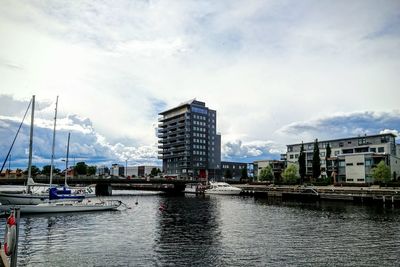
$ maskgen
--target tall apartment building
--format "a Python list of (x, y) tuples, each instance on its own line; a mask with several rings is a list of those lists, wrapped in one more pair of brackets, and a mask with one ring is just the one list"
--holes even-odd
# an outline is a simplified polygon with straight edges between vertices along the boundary
[(216, 131), (216, 111), (206, 107), (205, 103), (195, 100), (191, 100), (160, 113), (158, 129), (159, 145), (159, 157), (163, 162), (163, 171), (165, 175), (175, 176), (185, 178), (192, 178), (202, 180), (212, 178), (216, 175), (216, 171), (220, 169), (221, 160), (221, 136)]
[[(400, 155), (397, 155), (397, 149), (395, 140), (396, 136), (390, 132), (386, 134), (380, 134), (376, 135), (352, 137), (332, 140), (319, 141), (319, 146), (321, 162), (321, 168), (322, 172), (326, 172), (326, 148), (328, 144), (331, 148), (331, 156), (329, 159), (332, 163), (330, 171), (334, 172), (336, 176), (336, 182), (361, 183), (369, 183), (373, 182), (371, 175), (371, 171), (382, 159), (391, 169), (391, 174), (396, 173), (397, 177), (400, 173)], [(314, 142), (304, 143), (304, 148), (306, 156), (306, 176), (312, 176), (312, 160), (313, 156)], [(288, 164), (298, 164), (298, 159), (300, 152), (301, 144), (287, 145), (287, 152), (286, 156)]]

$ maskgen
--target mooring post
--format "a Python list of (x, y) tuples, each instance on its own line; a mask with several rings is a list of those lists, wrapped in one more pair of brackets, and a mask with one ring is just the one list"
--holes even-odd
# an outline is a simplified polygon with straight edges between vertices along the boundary
[(20, 217), (20, 208), (15, 208), (14, 211), (14, 213), (16, 217), (16, 235), (15, 246), (14, 251), (11, 257), (10, 266), (11, 267), (15, 267), (17, 266), (18, 248), (19, 235)]

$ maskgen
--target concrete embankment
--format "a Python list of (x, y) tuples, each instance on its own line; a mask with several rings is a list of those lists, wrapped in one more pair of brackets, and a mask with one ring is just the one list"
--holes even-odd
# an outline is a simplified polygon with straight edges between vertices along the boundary
[(346, 201), (358, 203), (366, 203), (364, 204), (374, 203), (388, 205), (400, 206), (400, 188), (382, 188), (371, 186), (373, 187), (347, 187), (325, 186), (281, 186), (249, 185), (234, 185), (242, 189), (242, 195), (249, 195), (258, 197), (275, 198), (279, 198), (283, 200), (306, 201)]

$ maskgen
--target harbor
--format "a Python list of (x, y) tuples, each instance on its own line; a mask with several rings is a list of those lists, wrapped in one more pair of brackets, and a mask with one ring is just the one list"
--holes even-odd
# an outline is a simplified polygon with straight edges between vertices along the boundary
[[(170, 265), (189, 266), (274, 266), (279, 265), (360, 266), (395, 266), (400, 252), (398, 226), (400, 222), (400, 210), (369, 206), (362, 206), (339, 202), (332, 203), (322, 202), (318, 203), (274, 202), (268, 199), (244, 196), (190, 195), (186, 194), (179, 196), (152, 195), (137, 191), (137, 195), (119, 196), (120, 191), (113, 194), (133, 208), (128, 210), (118, 211), (30, 215), (21, 217), (18, 257), (18, 266), (166, 266)], [(3, 236), (4, 227), (0, 228), (0, 236)], [(382, 255), (379, 257), (370, 257), (370, 255)], [(162, 204), (165, 208), (160, 210)]]

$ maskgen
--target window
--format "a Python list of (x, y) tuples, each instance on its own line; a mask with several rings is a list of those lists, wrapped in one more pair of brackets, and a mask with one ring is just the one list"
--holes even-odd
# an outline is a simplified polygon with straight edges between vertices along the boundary
[(371, 161), (372, 160), (369, 159), (365, 160), (365, 166), (371, 166)]
[(288, 152), (292, 152), (293, 151), (293, 147), (292, 146), (288, 146)]
[(343, 147), (344, 143), (343, 145), (343, 142), (339, 142), (339, 147)]
[(384, 147), (378, 147), (378, 153), (384, 153)]
[(353, 166), (353, 163), (346, 163), (346, 166)]
[(349, 154), (353, 153), (353, 149), (343, 149), (342, 152), (344, 154)]
[(348, 179), (345, 181), (349, 182), (353, 182), (355, 180), (351, 179)]
[(299, 156), (299, 154), (295, 154), (295, 155), (296, 160)]
[(345, 162), (343, 161), (339, 161), (339, 167), (344, 167), (345, 166)]
[(339, 152), (341, 151), (335, 151), (334, 154), (335, 156), (339, 155)]
[(325, 157), (325, 152), (321, 152), (320, 155), (321, 153), (321, 157)]
[(290, 157), (290, 159), (293, 159), (293, 154), (291, 154)]
[(362, 179), (357, 179), (358, 182), (363, 182), (365, 180), (361, 178)]
[(358, 162), (357, 165), (360, 166), (365, 164), (362, 162)]
[(358, 145), (362, 145), (366, 144), (366, 138), (362, 138), (358, 139)]
[(376, 153), (376, 148), (370, 148), (370, 152), (372, 152)]

